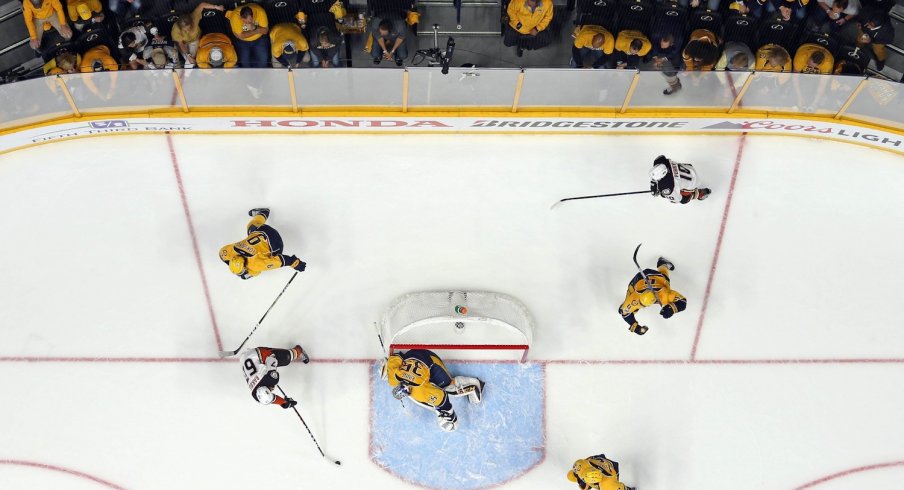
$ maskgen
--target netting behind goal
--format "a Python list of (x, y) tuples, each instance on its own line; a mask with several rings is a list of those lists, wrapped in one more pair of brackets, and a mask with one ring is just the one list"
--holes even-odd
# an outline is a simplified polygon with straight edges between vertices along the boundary
[(534, 326), (532, 317), (526, 306), (514, 297), (502, 293), (475, 291), (431, 291), (406, 294), (393, 301), (382, 316), (380, 330), (390, 352), (418, 348), (434, 350), (442, 357), (447, 355), (452, 359), (516, 359), (525, 360), (531, 344)]

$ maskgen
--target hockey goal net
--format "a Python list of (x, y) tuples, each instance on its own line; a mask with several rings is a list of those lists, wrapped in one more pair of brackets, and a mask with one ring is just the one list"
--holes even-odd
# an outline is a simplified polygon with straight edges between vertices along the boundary
[(442, 357), (448, 354), (440, 351), (449, 351), (451, 359), (520, 359), (523, 363), (531, 346), (534, 327), (532, 316), (526, 306), (514, 297), (502, 293), (479, 291), (431, 291), (406, 294), (394, 300), (383, 314), (379, 328), (384, 341), (388, 343), (389, 355), (395, 351), (419, 348), (434, 350)]

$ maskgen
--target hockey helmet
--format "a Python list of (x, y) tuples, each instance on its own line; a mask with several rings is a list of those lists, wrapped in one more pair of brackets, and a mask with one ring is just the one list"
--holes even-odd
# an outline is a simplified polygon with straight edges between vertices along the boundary
[(649, 306), (656, 303), (656, 296), (654, 292), (647, 290), (640, 294), (639, 300), (642, 306)]
[(237, 255), (237, 253), (231, 245), (223, 246), (219, 251), (219, 257), (223, 262), (228, 263), (231, 259), (233, 257)]
[(270, 388), (266, 386), (260, 386), (255, 390), (255, 394), (256, 398), (260, 403), (265, 404), (269, 404), (273, 402), (275, 398)]
[(598, 470), (590, 470), (585, 473), (583, 479), (587, 484), (598, 484), (602, 482), (603, 478), (602, 472)]
[(653, 166), (650, 172), (650, 176), (651, 180), (658, 181), (665, 177), (668, 171), (668, 168), (666, 164), (658, 163)]
[(229, 268), (232, 273), (237, 275), (241, 274), (246, 271), (246, 259), (242, 256), (237, 254), (229, 260)]
[(398, 385), (394, 387), (392, 391), (393, 397), (397, 399), (397, 400), (401, 400), (409, 396), (411, 392), (410, 388), (407, 384), (403, 383), (399, 383)]
[(346, 18), (347, 13), (346, 9), (344, 5), (341, 1), (335, 1), (331, 6), (328, 11), (331, 12), (337, 20)]

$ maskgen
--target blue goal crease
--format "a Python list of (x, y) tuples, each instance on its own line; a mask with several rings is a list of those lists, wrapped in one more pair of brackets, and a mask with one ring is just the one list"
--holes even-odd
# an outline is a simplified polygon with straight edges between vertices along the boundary
[(445, 490), (474, 490), (496, 486), (516, 478), (543, 461), (545, 449), (544, 405), (545, 393), (545, 374), (541, 364), (485, 363), (452, 362), (446, 365), (453, 375), (475, 376), (485, 382), (482, 403), (471, 405), (466, 397), (451, 398), (459, 420), (458, 430), (451, 433), (443, 432), (438, 425), (434, 412), (406, 400), (404, 409), (392, 395), (388, 384), (379, 377), (379, 367), (376, 363), (372, 368), (371, 419), (371, 456), (374, 462), (399, 478), (429, 488)]

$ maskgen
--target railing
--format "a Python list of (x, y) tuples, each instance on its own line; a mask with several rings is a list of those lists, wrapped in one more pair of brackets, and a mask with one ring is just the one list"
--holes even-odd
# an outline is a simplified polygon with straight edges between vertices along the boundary
[(307, 111), (392, 112), (401, 113), (423, 111), (585, 112), (592, 115), (717, 113), (728, 114), (802, 115), (813, 118), (840, 119), (864, 122), (897, 131), (904, 130), (904, 84), (850, 76), (736, 72), (680, 72), (683, 89), (672, 95), (662, 94), (667, 85), (661, 73), (649, 71), (556, 69), (480, 69), (452, 68), (446, 76), (437, 68), (383, 69), (353, 68), (347, 69), (309, 69), (290, 71), (275, 69), (191, 70), (153, 70), (87, 73), (47, 77), (0, 86), (0, 131), (51, 120), (97, 114), (126, 114), (258, 111), (295, 113)]

